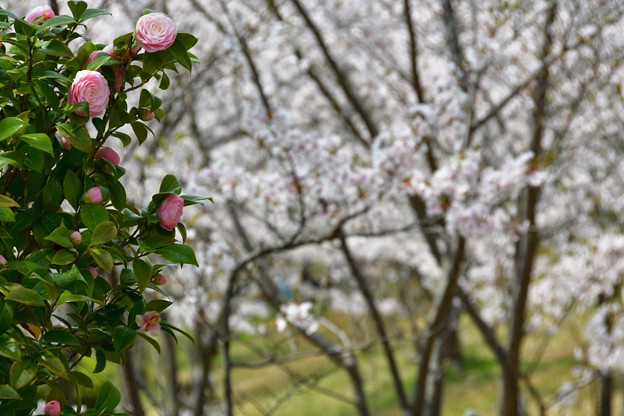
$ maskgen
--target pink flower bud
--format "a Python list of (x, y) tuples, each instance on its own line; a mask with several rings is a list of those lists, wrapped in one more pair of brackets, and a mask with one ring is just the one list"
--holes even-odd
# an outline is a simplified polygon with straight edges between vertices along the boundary
[(79, 231), (75, 231), (70, 234), (69, 238), (72, 243), (76, 245), (80, 245), (83, 239), (81, 234)]
[(154, 283), (159, 286), (165, 285), (166, 284), (168, 280), (166, 276), (162, 274), (158, 274), (154, 279)]
[(88, 190), (84, 193), (82, 197), (83, 201), (89, 204), (98, 204), (102, 203), (103, 199), (103, 196), (100, 188), (98, 187), (93, 187)]
[[(106, 79), (97, 71), (84, 70), (78, 71), (68, 92), (68, 100), (69, 104), (76, 104), (86, 102), (89, 104), (89, 115), (95, 117), (99, 116), (103, 114), (108, 104), (110, 91)], [(80, 111), (76, 111), (77, 115), (84, 116), (87, 115)]]
[(61, 406), (59, 402), (55, 400), (52, 400), (47, 403), (44, 408), (44, 414), (47, 416), (59, 416), (61, 413)]
[(102, 147), (95, 153), (95, 157), (103, 159), (108, 161), (115, 165), (119, 165), (120, 161), (120, 157), (112, 148), (106, 147)]
[(162, 201), (157, 210), (157, 214), (159, 218), (159, 223), (162, 228), (168, 231), (172, 231), (179, 222), (183, 212), (184, 205), (184, 201), (178, 194), (171, 194)]
[(137, 325), (139, 330), (155, 336), (160, 333), (160, 323), (161, 319), (159, 313), (155, 311), (149, 311), (141, 315), (137, 315), (135, 319)]
[(94, 280), (98, 277), (98, 274), (95, 268), (93, 267), (89, 267), (88, 270)]
[(0, 267), (1, 265), (3, 269), (5, 267), (8, 262), (6, 258), (2, 255), (0, 255)]
[(25, 17), (26, 22), (33, 23), (38, 17), (42, 21), (47, 20), (55, 16), (55, 13), (49, 5), (42, 6), (38, 6), (32, 9)]
[(61, 136), (60, 142), (62, 147), (67, 150), (68, 150), (72, 148), (72, 144), (71, 143), (68, 139), (63, 136)]
[(155, 118), (155, 114), (149, 110), (147, 109), (141, 109), (139, 112), (140, 119), (143, 121), (149, 121)]
[(160, 13), (150, 13), (139, 18), (136, 25), (135, 31), (138, 45), (143, 48), (146, 52), (150, 53), (160, 51), (169, 48), (175, 41), (177, 34), (177, 29), (173, 20), (164, 14)]

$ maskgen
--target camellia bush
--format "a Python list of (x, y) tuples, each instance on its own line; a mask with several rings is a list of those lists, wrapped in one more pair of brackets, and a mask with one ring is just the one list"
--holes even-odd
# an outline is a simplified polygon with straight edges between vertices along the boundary
[[(99, 388), (93, 408), (87, 410), (81, 399), (81, 388), (94, 388), (90, 374), (103, 371), (108, 362), (123, 363), (125, 351), (140, 337), (159, 350), (159, 344), (152, 336), (162, 331), (185, 333), (161, 320), (160, 313), (172, 303), (152, 295), (148, 301), (145, 290), (160, 291), (159, 284), (166, 280), (160, 271), (169, 264), (198, 264), (192, 249), (185, 244), (186, 230), (180, 220), (184, 206), (199, 203), (200, 197), (181, 195), (181, 187), (175, 176), (166, 175), (146, 208), (133, 207), (120, 180), (125, 172), (119, 154), (109, 145), (118, 140), (125, 148), (135, 140), (142, 144), (152, 132), (146, 123), (162, 117), (161, 100), (146, 87), (168, 89), (168, 71), (177, 71), (180, 67), (190, 71), (194, 56), (187, 51), (198, 41), (190, 34), (178, 33), (175, 23), (166, 15), (148, 10), (138, 19), (135, 31), (116, 38), (108, 45), (98, 45), (80, 34), (88, 20), (108, 12), (89, 8), (85, 2), (67, 2), (72, 15), (56, 16), (48, 6), (35, 7), (24, 19), (0, 7), (0, 292), (0, 415), (30, 415), (42, 397), (47, 399), (45, 415), (113, 415), (120, 400), (120, 393), (109, 381)], [(79, 365), (85, 357), (93, 357), (92, 364)]]

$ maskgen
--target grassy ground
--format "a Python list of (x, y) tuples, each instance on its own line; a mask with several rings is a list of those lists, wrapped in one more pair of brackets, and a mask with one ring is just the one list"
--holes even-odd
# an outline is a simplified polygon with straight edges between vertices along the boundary
[[(275, 415), (320, 416), (350, 416), (356, 414), (354, 406), (326, 393), (339, 394), (351, 399), (351, 385), (344, 372), (336, 369), (329, 361), (322, 357), (309, 357), (281, 367), (272, 366), (260, 369), (236, 369), (234, 373), (235, 394), (239, 403), (236, 413), (245, 416), (266, 414), (273, 409)], [(449, 368), (446, 373), (446, 388), (442, 415), (464, 415), (467, 409), (473, 409), (483, 416), (496, 415), (499, 393), (499, 368), (494, 358), (469, 322), (464, 322), (462, 333), (464, 360), (459, 368)], [(552, 400), (557, 389), (565, 382), (571, 379), (572, 370), (576, 364), (573, 358), (573, 331), (567, 329), (549, 342), (539, 363), (529, 380), (546, 405)], [(359, 355), (359, 363), (366, 383), (368, 404), (373, 415), (400, 416), (390, 377), (380, 348), (373, 348)], [(597, 391), (596, 385), (592, 384), (579, 390), (577, 403), (566, 411), (549, 405), (547, 415), (583, 416), (595, 414)], [(410, 352), (401, 351), (399, 358), (402, 375), (406, 383), (407, 391), (411, 395), (417, 367)], [(532, 366), (532, 358), (543, 337), (533, 336), (527, 339), (524, 350), (527, 359), (526, 366)], [(529, 414), (539, 415), (539, 409), (534, 399), (528, 399)], [(622, 393), (617, 392), (614, 400), (615, 414), (620, 414)], [(315, 376), (313, 389), (296, 380)], [(239, 358), (249, 358), (243, 350), (239, 350)]]

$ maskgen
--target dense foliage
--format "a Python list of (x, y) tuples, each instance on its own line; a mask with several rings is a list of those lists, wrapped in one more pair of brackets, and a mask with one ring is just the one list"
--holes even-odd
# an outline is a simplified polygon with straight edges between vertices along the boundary
[[(160, 320), (160, 315), (172, 302), (147, 297), (148, 291), (160, 291), (161, 271), (168, 263), (198, 265), (192, 249), (184, 243), (186, 232), (180, 220), (183, 206), (197, 203), (202, 198), (182, 195), (179, 182), (174, 175), (165, 175), (146, 208), (135, 207), (128, 199), (120, 178), (125, 174), (118, 153), (110, 147), (113, 140), (124, 146), (150, 139), (149, 119), (162, 119), (161, 101), (144, 87), (153, 79), (162, 90), (169, 88), (168, 72), (177, 72), (178, 65), (190, 71), (194, 57), (187, 52), (198, 40), (191, 35), (176, 32), (175, 24), (165, 15), (148, 11), (140, 18), (134, 31), (115, 38), (106, 49), (81, 35), (89, 19), (108, 14), (104, 10), (89, 8), (85, 2), (69, 2), (70, 15), (55, 16), (48, 6), (37, 7), (24, 18), (0, 8), (0, 255), (0, 411), (1, 415), (31, 415), (41, 394), (53, 399), (45, 408), (46, 415), (73, 414), (83, 412), (79, 386), (94, 388), (90, 374), (103, 371), (108, 361), (122, 363), (126, 351), (140, 337), (159, 350), (158, 342), (151, 336), (161, 329), (173, 335), (178, 329)], [(120, 392), (108, 381), (99, 391), (94, 407), (83, 414), (112, 415), (120, 400)], [(84, 357), (95, 357), (95, 369), (79, 366)], [(164, 26), (168, 40), (158, 41)]]

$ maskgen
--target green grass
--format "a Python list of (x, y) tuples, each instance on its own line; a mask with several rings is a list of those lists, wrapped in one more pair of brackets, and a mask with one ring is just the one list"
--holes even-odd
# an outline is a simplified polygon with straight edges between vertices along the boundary
[[(268, 367), (260, 369), (235, 369), (233, 378), (237, 403), (237, 414), (248, 416), (261, 415), (279, 402), (275, 415), (321, 416), (350, 416), (356, 414), (354, 406), (331, 397), (321, 392), (298, 385), (285, 371), (276, 367)], [(463, 321), (461, 336), (464, 357), (460, 367), (447, 369), (445, 376), (445, 394), (443, 404), (443, 415), (463, 415), (467, 408), (477, 410), (482, 416), (497, 415), (500, 386), (500, 372), (497, 362), (476, 331), (468, 321)], [(563, 383), (571, 378), (571, 373), (576, 363), (573, 358), (573, 332), (565, 329), (549, 342), (549, 344), (530, 379), (544, 402), (548, 402)], [(380, 347), (376, 347), (358, 354), (360, 369), (366, 384), (367, 401), (372, 414), (382, 416), (401, 416), (387, 366)], [(338, 393), (352, 399), (351, 383), (343, 370), (338, 369), (325, 357), (312, 357), (295, 361), (285, 367), (303, 376), (314, 377), (319, 373), (326, 374), (315, 383), (321, 390)], [(596, 405), (597, 387), (593, 385), (582, 389), (578, 392), (578, 404), (567, 414), (550, 407), (548, 415), (584, 416), (593, 414)], [(401, 373), (408, 393), (411, 398), (417, 367), (413, 353), (407, 346), (397, 352)], [(535, 354), (533, 347), (541, 338), (535, 335), (528, 337), (523, 350), (528, 361)], [(536, 404), (524, 389), (530, 414), (539, 414)], [(615, 414), (621, 411), (621, 393), (614, 396)], [(244, 350), (237, 349), (238, 358), (243, 360), (250, 357)], [(527, 361), (522, 364), (527, 368), (533, 364)]]

